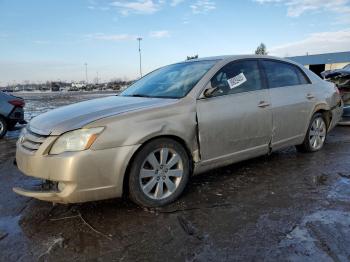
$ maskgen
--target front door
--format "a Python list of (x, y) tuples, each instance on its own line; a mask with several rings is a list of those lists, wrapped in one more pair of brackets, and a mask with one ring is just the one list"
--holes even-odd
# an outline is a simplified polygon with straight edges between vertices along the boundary
[(248, 158), (267, 153), (269, 150), (269, 143), (271, 139), (272, 125), (272, 114), (270, 108), (270, 101), (268, 90), (263, 87), (262, 80), (258, 64), (256, 60), (240, 60), (225, 65), (222, 69), (217, 72), (208, 85), (217, 88), (215, 92), (209, 97), (202, 98), (197, 101), (197, 110), (199, 129), (200, 145), (201, 157), (204, 162), (224, 158), (230, 160), (237, 161)]

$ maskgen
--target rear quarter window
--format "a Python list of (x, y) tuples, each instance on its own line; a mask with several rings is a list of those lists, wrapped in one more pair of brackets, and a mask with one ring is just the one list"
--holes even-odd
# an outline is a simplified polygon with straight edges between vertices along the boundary
[(300, 82), (300, 84), (304, 85), (305, 84), (311, 84), (310, 80), (306, 77), (305, 73), (302, 72), (301, 69), (300, 69), (296, 67), (296, 69)]
[(290, 64), (282, 62), (276, 61), (263, 60), (262, 63), (267, 79), (268, 84), (270, 88), (275, 88), (287, 86), (293, 86), (298, 85), (309, 84), (310, 82), (297, 66)]

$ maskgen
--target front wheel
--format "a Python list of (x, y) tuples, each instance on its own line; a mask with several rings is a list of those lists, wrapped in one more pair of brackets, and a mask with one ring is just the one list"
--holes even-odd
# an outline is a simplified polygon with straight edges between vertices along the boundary
[(315, 152), (321, 150), (324, 145), (327, 133), (327, 127), (326, 123), (322, 114), (318, 113), (314, 114), (311, 120), (307, 133), (303, 142), (303, 144), (299, 145), (296, 147), (299, 151), (304, 152)]
[(0, 116), (0, 138), (2, 138), (6, 133), (8, 129), (7, 123), (5, 119), (4, 118)]
[(136, 203), (142, 206), (151, 207), (159, 207), (171, 203), (179, 197), (185, 188), (190, 176), (190, 160), (186, 151), (181, 144), (174, 140), (166, 138), (160, 138), (152, 141), (146, 144), (137, 154), (134, 159), (130, 170), (129, 179), (129, 191), (131, 199)]

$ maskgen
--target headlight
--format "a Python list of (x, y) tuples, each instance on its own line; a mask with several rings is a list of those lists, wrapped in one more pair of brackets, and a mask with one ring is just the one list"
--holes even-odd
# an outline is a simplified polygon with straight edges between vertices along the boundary
[(85, 150), (91, 147), (91, 146), (94, 142), (98, 136), (103, 130), (105, 128), (101, 127), (85, 129), (80, 129), (68, 132), (60, 136), (55, 142), (52, 147), (50, 151), (50, 154), (59, 154), (64, 152), (81, 151)]

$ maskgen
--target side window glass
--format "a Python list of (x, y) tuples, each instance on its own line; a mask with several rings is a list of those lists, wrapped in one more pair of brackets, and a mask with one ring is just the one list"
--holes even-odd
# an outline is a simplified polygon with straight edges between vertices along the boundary
[(300, 82), (300, 84), (304, 85), (309, 84), (310, 84), (310, 80), (303, 74), (299, 68), (296, 68), (296, 70), (298, 74)]
[(211, 80), (211, 86), (218, 89), (213, 93), (213, 96), (218, 96), (237, 93), (253, 91), (262, 89), (260, 71), (259, 72), (258, 62), (253, 60), (245, 60), (247, 61), (232, 62), (223, 67), (220, 71), (217, 72), (215, 76)]
[(262, 63), (266, 73), (268, 83), (270, 88), (274, 88), (288, 86), (300, 85), (301, 84), (300, 79), (298, 75), (298, 71), (295, 67), (295, 66), (280, 62), (276, 61), (262, 61)]

